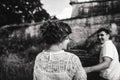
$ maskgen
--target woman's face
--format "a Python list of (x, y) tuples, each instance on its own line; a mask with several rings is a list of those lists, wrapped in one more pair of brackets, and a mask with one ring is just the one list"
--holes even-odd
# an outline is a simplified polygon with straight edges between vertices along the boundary
[(62, 47), (62, 49), (67, 49), (67, 46), (70, 41), (70, 36), (67, 36), (64, 40), (61, 45)]
[(110, 35), (105, 32), (106, 31), (102, 31), (98, 34), (98, 38), (101, 44), (102, 42), (102, 45), (105, 41), (109, 40)]

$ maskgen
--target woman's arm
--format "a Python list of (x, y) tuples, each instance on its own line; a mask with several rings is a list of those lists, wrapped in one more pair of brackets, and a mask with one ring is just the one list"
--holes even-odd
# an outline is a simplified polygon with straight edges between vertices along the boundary
[(80, 59), (76, 56), (74, 59), (74, 61), (75, 65), (74, 63), (75, 70), (76, 72), (75, 73), (74, 80), (87, 80), (87, 75), (81, 63)]

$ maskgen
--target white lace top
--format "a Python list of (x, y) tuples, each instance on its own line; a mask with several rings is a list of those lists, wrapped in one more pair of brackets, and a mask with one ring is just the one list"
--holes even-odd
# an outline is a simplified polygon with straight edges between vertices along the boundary
[(36, 58), (34, 68), (33, 80), (87, 80), (86, 74), (84, 70), (78, 57), (75, 55), (71, 53), (63, 51), (62, 49), (61, 51), (57, 52), (48, 52), (44, 51), (38, 54), (38, 56)]

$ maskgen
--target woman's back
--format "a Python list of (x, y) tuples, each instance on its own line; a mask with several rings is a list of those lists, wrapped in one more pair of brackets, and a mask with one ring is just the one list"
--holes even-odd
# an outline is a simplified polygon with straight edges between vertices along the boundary
[(40, 27), (41, 33), (41, 38), (46, 47), (45, 47), (43, 52), (39, 53), (39, 54), (36, 58), (34, 68), (34, 80), (86, 80), (86, 75), (84, 70), (79, 59), (76, 55), (63, 51), (67, 49), (67, 46), (70, 41), (70, 37), (69, 36), (72, 31), (69, 25), (60, 21), (47, 21)]
[(75, 55), (68, 52), (66, 52), (62, 50), (60, 51), (54, 52), (50, 52), (44, 51), (39, 54), (36, 58), (34, 69), (34, 80), (72, 80), (74, 76), (75, 80), (86, 80), (86, 76), (85, 72), (82, 67), (81, 63), (78, 57)]

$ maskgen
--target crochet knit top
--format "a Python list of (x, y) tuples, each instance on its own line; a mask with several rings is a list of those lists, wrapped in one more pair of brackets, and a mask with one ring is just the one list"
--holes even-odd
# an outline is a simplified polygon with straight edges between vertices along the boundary
[(84, 70), (78, 57), (74, 54), (67, 52), (66, 52), (63, 50), (56, 52), (50, 52), (44, 51), (38, 54), (35, 61), (33, 76), (33, 80), (87, 80), (86, 74)]

